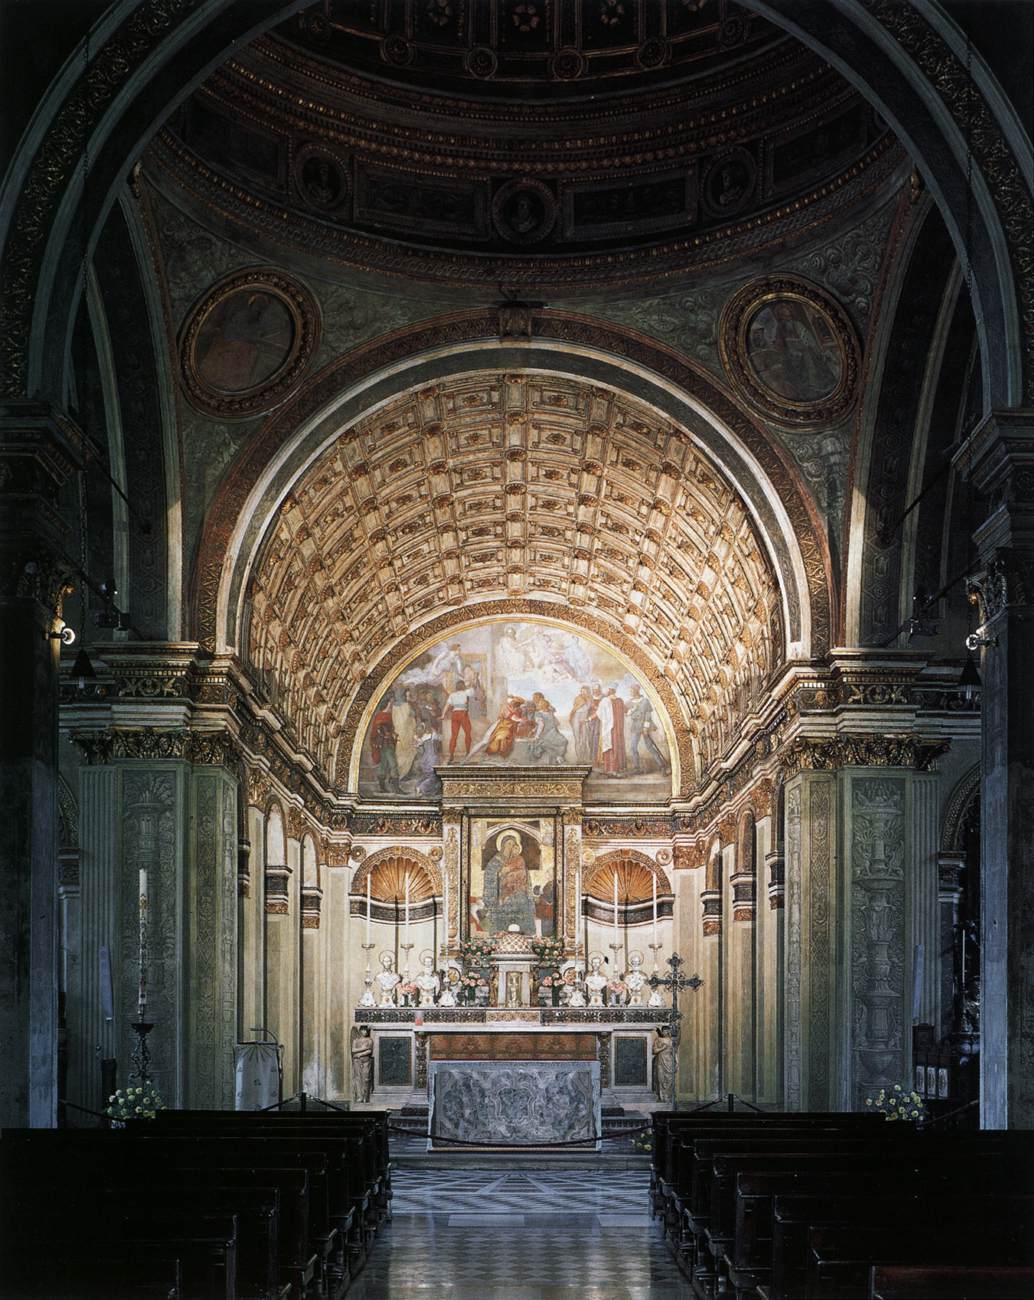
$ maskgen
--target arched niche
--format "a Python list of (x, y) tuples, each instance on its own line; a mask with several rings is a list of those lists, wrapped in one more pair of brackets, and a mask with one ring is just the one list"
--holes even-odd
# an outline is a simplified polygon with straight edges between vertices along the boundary
[(616, 849), (598, 856), (584, 877), (582, 887), (588, 914), (600, 923), (608, 924), (613, 921), (614, 885), (617, 881), (618, 922), (621, 927), (652, 924), (654, 882), (656, 882), (658, 919), (672, 919), (674, 912), (674, 892), (669, 877), (655, 860), (638, 850)]
[(302, 839), (302, 882), (304, 886), (314, 887), (319, 885), (319, 869), (315, 839), (307, 832)]
[(365, 898), (369, 879), (371, 898), (385, 903), (404, 902), (406, 875), (410, 878), (410, 903), (422, 903), (442, 894), (442, 881), (438, 869), (429, 857), (420, 851), (406, 846), (389, 846), (366, 856), (354, 874), (351, 889), (352, 896)]
[(269, 806), (266, 822), (266, 865), (284, 866), (287, 862), (286, 841), (286, 831), (283, 813), (278, 803), (274, 802)]

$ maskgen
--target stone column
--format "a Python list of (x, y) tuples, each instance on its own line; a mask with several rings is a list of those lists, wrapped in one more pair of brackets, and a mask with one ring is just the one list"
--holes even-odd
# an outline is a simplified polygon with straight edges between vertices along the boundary
[[(954, 1017), (955, 997), (956, 928), (959, 918), (959, 906), (962, 895), (961, 872), (965, 862), (965, 854), (961, 851), (941, 851), (938, 856), (939, 964), (940, 988), (940, 1018), (934, 1029), (939, 1038), (944, 1038), (957, 1028)], [(962, 992), (961, 986), (958, 993), (961, 1000)]]
[(757, 885), (756, 928), (758, 939), (757, 979), (759, 1012), (757, 1058), (758, 1100), (767, 1105), (782, 1106), (783, 1055), (782, 1026), (784, 967), (783, 926), (783, 851), (774, 847), (774, 813), (760, 818), (757, 823), (757, 860), (764, 877)]
[(306, 884), (301, 887), (301, 976), (302, 1001), (301, 1010), (302, 1088), (312, 1095), (322, 1095), (323, 1073), (320, 1057), (321, 1030), (323, 1021), (325, 976), (321, 924), (321, 906), (324, 892), (318, 885)]
[(728, 929), (728, 957), (726, 963), (726, 1021), (728, 1032), (725, 1055), (727, 1064), (726, 1089), (745, 1099), (752, 1100), (755, 1096), (755, 1043), (757, 1019), (756, 992), (755, 933), (754, 823), (751, 817), (748, 825), (740, 826), (734, 851), (730, 856), (726, 910), (731, 919)]
[(914, 1019), (936, 1024), (937, 988), (936, 777), (902, 768), (846, 768), (839, 773), (843, 820), (844, 857), (840, 911), (846, 976), (839, 1016), (851, 1034), (849, 1058), (837, 1070), (843, 1085), (834, 1099), (838, 1107), (859, 1109), (867, 1092), (911, 1079), (911, 1027)]
[(139, 871), (148, 871), (147, 998), (146, 1018), (155, 1026), (148, 1039), (153, 1080), (169, 1105), (187, 1105), (185, 1046), (190, 1031), (187, 995), (182, 975), (187, 968), (184, 949), (189, 773), (182, 735), (168, 751), (181, 757), (156, 758), (156, 732), (111, 730), (75, 736), (85, 760), (80, 769), (80, 815), (81, 997), (70, 1067), (70, 1099), (96, 1110), (100, 1097), (99, 1060), (116, 1058), (120, 1087), (128, 1082), (136, 1037), (129, 1027), (137, 1018), (139, 986)]
[(195, 1108), (233, 1108), (233, 1047), (236, 1037), (237, 1011), (237, 862), (238, 856), (237, 805), (238, 782), (231, 770), (213, 763), (194, 767), (191, 776), (192, 849), (187, 874), (188, 937), (186, 970), (189, 974), (190, 1032), (187, 1094)]
[(284, 1097), (292, 1095), (293, 1066), (295, 1055), (293, 1051), (289, 961), (292, 948), (289, 884), (292, 870), (286, 862), (266, 862), (264, 883), (265, 911), (264, 943), (265, 961), (265, 994), (264, 1025), (283, 1047), (284, 1084)]
[(831, 1105), (832, 1082), (831, 1071), (834, 1041), (833, 1006), (836, 981), (836, 959), (832, 893), (835, 886), (837, 831), (836, 779), (834, 773), (805, 771), (788, 780), (786, 792), (786, 958), (784, 993), (784, 1070), (785, 1104), (789, 1110), (828, 1110)]
[(239, 881), (240, 898), (239, 965), (241, 986), (239, 1000), (242, 1009), (240, 1031), (243, 1040), (262, 1037), (254, 1031), (262, 1029), (264, 1022), (265, 931), (264, 918), (265, 837), (265, 820), (261, 806), (254, 804), (249, 790), (249, 805), (247, 809), (248, 841), (248, 873), (246, 882)]
[(722, 1091), (722, 1034), (724, 990), (722, 976), (722, 852), (716, 844), (709, 858), (704, 881), (705, 888), (700, 893), (701, 914), (700, 925), (700, 975), (704, 986), (699, 990), (702, 1022), (698, 1058), (697, 1081), (701, 1099), (714, 1099)]
[(973, 585), (982, 621), (981, 633), (992, 641), (982, 653), (981, 945), (981, 1023), (980, 1096), (982, 1128), (1034, 1127), (1034, 939), (1034, 692), (1031, 688), (1031, 665), (1034, 660), (1034, 410), (992, 413), (959, 452), (956, 463), (971, 473), (977, 488), (991, 499), (990, 513), (975, 535), (983, 571)]
[(0, 875), (4, 900), (0, 919), (0, 1126), (54, 1126), (57, 1117), (58, 945), (57, 906), (57, 768), (58, 642), (49, 635), (59, 629), (62, 598), (69, 588), (68, 540), (59, 517), (58, 491), (82, 455), (78, 432), (41, 404), (20, 402), (0, 407), (0, 681), (3, 693), (0, 724)]

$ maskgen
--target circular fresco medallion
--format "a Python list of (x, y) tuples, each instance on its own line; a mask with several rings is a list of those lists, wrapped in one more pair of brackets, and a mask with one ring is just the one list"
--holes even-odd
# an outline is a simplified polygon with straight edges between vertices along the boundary
[(314, 353), (319, 339), (319, 315), (316, 303), (309, 291), (287, 277), (266, 268), (253, 268), (235, 273), (212, 287), (188, 317), (180, 342), (181, 376), (192, 403), (207, 413), (226, 418), (242, 418), (277, 404), (298, 384)]
[(305, 145), (299, 150), (294, 162), (294, 174), (298, 190), (307, 205), (317, 210), (332, 212), (342, 207), (350, 194), (346, 168), (338, 158), (317, 145)]
[(548, 187), (539, 181), (530, 179), (519, 179), (505, 183), (494, 196), (492, 207), (493, 220), (499, 234), (510, 243), (529, 244), (538, 242), (551, 233), (556, 220), (556, 200)]
[(753, 281), (735, 294), (723, 311), (719, 339), (723, 364), (745, 397), (763, 414), (791, 424), (827, 423), (843, 416), (854, 401), (857, 388), (860, 349), (854, 329), (844, 309), (816, 286), (794, 277)]

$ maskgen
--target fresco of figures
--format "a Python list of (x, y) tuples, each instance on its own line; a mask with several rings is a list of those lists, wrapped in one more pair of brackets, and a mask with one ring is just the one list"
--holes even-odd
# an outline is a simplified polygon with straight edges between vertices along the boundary
[(606, 803), (667, 797), (671, 791), (670, 757), (664, 728), (642, 679), (602, 646), (565, 628), (534, 621), (494, 622), (459, 632), (428, 648), (399, 673), (379, 697), (362, 748), (359, 788), (364, 795), (434, 799), (441, 791), (435, 767), (450, 764), (550, 766), (564, 764), (591, 766), (585, 797)]

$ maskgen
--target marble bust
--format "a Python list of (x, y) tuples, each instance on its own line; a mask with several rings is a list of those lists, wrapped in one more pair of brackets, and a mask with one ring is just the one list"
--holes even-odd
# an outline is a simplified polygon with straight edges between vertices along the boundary
[(424, 1007), (435, 1005), (440, 987), (439, 977), (434, 969), (433, 958), (429, 953), (423, 956), (421, 960), (421, 970), (415, 981), (419, 994), (419, 1006)]
[(646, 977), (642, 970), (642, 955), (636, 951), (629, 955), (629, 968), (624, 975), (624, 979), (629, 995), (629, 1006), (641, 1006), (643, 999), (643, 991), (647, 983)]
[(584, 981), (585, 988), (589, 995), (589, 1006), (603, 1006), (603, 995), (608, 983), (606, 976), (602, 973), (602, 959), (599, 955), (595, 955), (590, 958), (590, 969)]
[(380, 956), (381, 969), (375, 978), (375, 982), (379, 992), (381, 1007), (391, 1007), (395, 1005), (395, 993), (396, 987), (400, 982), (400, 976), (394, 971), (394, 959), (391, 953), (385, 952)]

